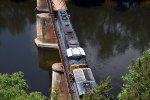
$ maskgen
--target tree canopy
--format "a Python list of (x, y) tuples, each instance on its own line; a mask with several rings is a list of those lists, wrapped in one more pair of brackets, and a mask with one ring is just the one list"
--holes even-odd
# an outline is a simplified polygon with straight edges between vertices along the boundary
[(111, 81), (110, 83), (110, 78), (105, 79), (107, 80), (102, 81), (98, 84), (97, 85), (93, 90), (93, 93), (84, 95), (83, 99), (81, 100), (112, 100), (113, 98), (113, 96), (109, 93), (112, 88)]
[(23, 78), (24, 75), (23, 72), (15, 72), (17, 73), (9, 74), (0, 74), (0, 100), (45, 100), (46, 98), (47, 97), (41, 94), (43, 93), (37, 92), (33, 92), (28, 94), (26, 91), (27, 91), (28, 87), (28, 86), (24, 79)]
[[(125, 81), (125, 82), (122, 88), (122, 90), (120, 94), (119, 92), (118, 99), (121, 100), (149, 100), (150, 96), (149, 94), (150, 92), (150, 50), (146, 51), (145, 51), (141, 57), (133, 61), (131, 65), (129, 67), (129, 72), (121, 78)], [(37, 92), (27, 93), (28, 86), (24, 79), (23, 78), (24, 74), (21, 72), (15, 72), (17, 73), (9, 74), (0, 74), (0, 100), (41, 100), (45, 100), (46, 98), (47, 97), (41, 94), (43, 93)], [(109, 100), (113, 99), (113, 96), (109, 94), (109, 93), (112, 88), (112, 86), (108, 77), (106, 80), (102, 81), (93, 89), (93, 93), (84, 95), (83, 99), (81, 100)]]
[(132, 63), (130, 67), (129, 66), (129, 71), (126, 75), (122, 77), (125, 82), (126, 82), (123, 86), (121, 93), (118, 95), (118, 99), (121, 100), (149, 100), (150, 98), (150, 50), (149, 50), (145, 52), (144, 52), (142, 56), (134, 61)]

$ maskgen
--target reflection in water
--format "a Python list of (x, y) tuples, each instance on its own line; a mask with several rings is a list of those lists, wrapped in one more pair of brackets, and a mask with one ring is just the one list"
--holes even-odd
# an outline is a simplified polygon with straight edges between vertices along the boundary
[[(100, 46), (99, 50), (103, 53), (99, 54), (101, 55), (111, 52), (107, 55), (110, 56), (114, 54), (113, 52), (124, 53), (126, 49), (128, 49), (130, 45), (141, 52), (149, 47), (149, 39), (148, 39), (150, 36), (149, 31), (150, 20), (148, 20), (150, 15), (149, 9), (150, 11), (150, 9), (149, 5), (141, 6), (140, 6), (135, 9), (127, 9), (129, 10), (124, 12), (116, 11), (113, 6), (114, 5), (109, 6), (105, 5), (98, 7), (88, 8), (90, 9), (77, 7), (73, 5), (69, 5), (72, 22), (76, 25), (74, 26), (76, 30), (80, 40), (84, 46), (87, 40), (91, 40), (90, 42), (94, 47), (96, 44)], [(108, 50), (103, 50), (103, 49), (107, 49)], [(142, 19), (141, 17), (142, 14)]]
[(39, 64), (42, 69), (47, 70), (51, 70), (51, 66), (55, 63), (60, 62), (59, 54), (58, 49), (49, 49), (39, 48), (38, 50), (39, 60)]
[(59, 61), (59, 57), (58, 50), (50, 49), (37, 49), (34, 42), (35, 34), (35, 14), (33, 10), (35, 9), (36, 3), (34, 0), (27, 0), (24, 2), (17, 3), (13, 2), (10, 1), (12, 0), (1, 0), (0, 7), (0, 58), (0, 73), (12, 73), (17, 71), (21, 71), (25, 73), (24, 78), (26, 80), (29, 85), (29, 92), (34, 91), (39, 91), (43, 93), (44, 95), (49, 96), (51, 83), (51, 73), (50, 68), (52, 64)]
[[(51, 85), (52, 76), (52, 72), (51, 68), (54, 63), (60, 62), (59, 54), (58, 49), (50, 49), (42, 48), (38, 48), (38, 55), (39, 63), (39, 67), (44, 70), (49, 72), (49, 78), (47, 78), (51, 81), (47, 83), (49, 83), (49, 86), (46, 88), (50, 90), (46, 92), (49, 93), (51, 92), (51, 87), (50, 89)], [(50, 94), (46, 95), (49, 96), (49, 95)], [(45, 78), (44, 76), (43, 78)]]
[(33, 11), (35, 7), (35, 3), (37, 3), (32, 1), (18, 3), (13, 3), (9, 1), (11, 0), (1, 0), (0, 7), (0, 29), (8, 29), (12, 35), (18, 34), (23, 32), (26, 24), (25, 24), (27, 20), (31, 23), (34, 23), (35, 21), (34, 14), (30, 14), (35, 12), (33, 12)]
[(142, 52), (150, 47), (149, 45), (150, 41), (150, 28), (149, 30), (150, 22), (150, 4), (142, 4), (138, 6), (129, 8), (122, 11), (115, 8), (119, 5), (113, 2), (110, 3), (108, 2), (98, 7), (91, 7), (87, 9), (87, 8), (76, 6), (72, 4), (68, 4), (68, 8), (70, 12), (73, 24), (80, 41), (86, 52), (88, 62), (94, 73), (95, 78), (98, 82), (103, 79), (106, 79), (107, 76), (111, 76), (114, 87), (113, 93), (116, 96), (120, 90), (120, 87), (122, 84), (120, 77), (127, 72), (127, 68), (133, 59), (138, 57), (141, 53)]

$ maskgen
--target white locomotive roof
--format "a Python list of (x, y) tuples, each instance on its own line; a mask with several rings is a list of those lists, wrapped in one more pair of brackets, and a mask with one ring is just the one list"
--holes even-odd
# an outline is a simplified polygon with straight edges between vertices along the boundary
[(85, 53), (83, 49), (84, 48), (79, 48), (81, 47), (78, 48), (81, 54), (84, 55), (85, 55)]
[(77, 68), (79, 69), (75, 69), (74, 68), (73, 73), (75, 80), (78, 91), (79, 96), (80, 96), (86, 93), (92, 93), (93, 89), (92, 91), (93, 87), (97, 86), (96, 85), (96, 83), (90, 68)]
[(80, 52), (78, 48), (73, 48), (71, 49), (73, 54), (74, 55), (80, 55)]
[(67, 56), (70, 57), (72, 56), (72, 52), (70, 48), (68, 49), (67, 50)]
[(67, 49), (67, 56), (69, 57), (73, 56), (77, 56), (84, 55), (85, 57), (85, 53), (83, 49), (83, 48), (78, 47), (76, 48), (71, 48)]
[(77, 83), (80, 82), (86, 81), (86, 78), (85, 77), (82, 69), (76, 69), (73, 71), (74, 75), (75, 78)]
[(74, 77), (76, 81), (77, 82), (90, 81), (95, 81), (94, 77), (93, 76), (92, 72), (90, 68), (81, 68), (77, 69), (74, 69), (73, 71)]

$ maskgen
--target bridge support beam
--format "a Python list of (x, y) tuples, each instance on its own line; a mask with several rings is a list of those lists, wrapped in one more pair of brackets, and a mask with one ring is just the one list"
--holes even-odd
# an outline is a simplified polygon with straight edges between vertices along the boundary
[(39, 47), (55, 48), (58, 48), (56, 36), (55, 35), (54, 24), (53, 24), (51, 16), (50, 17), (49, 13), (39, 13), (41, 14), (36, 14), (36, 30), (37, 36), (35, 40), (36, 45)]

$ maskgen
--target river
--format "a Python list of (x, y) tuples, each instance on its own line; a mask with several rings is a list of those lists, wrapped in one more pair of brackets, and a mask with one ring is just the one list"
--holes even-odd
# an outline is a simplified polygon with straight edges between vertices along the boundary
[[(77, 5), (68, 2), (67, 4), (71, 18), (72, 22), (78, 37), (82, 47), (84, 48), (86, 53), (89, 66), (92, 70), (97, 83), (105, 79), (110, 76), (113, 86), (112, 92), (116, 97), (120, 90), (123, 83), (121, 76), (126, 74), (128, 70), (128, 66), (130, 65), (132, 60), (140, 56), (143, 51), (149, 49), (150, 37), (150, 19), (150, 4), (141, 4), (128, 8), (122, 7), (122, 5), (115, 3), (104, 3), (100, 5), (85, 6)], [(34, 10), (36, 6), (36, 2), (31, 0), (22, 2), (13, 2), (9, 0), (2, 0), (0, 6), (0, 62), (0, 73), (11, 73), (15, 72), (20, 71), (24, 72), (24, 78), (29, 85), (29, 92), (34, 91), (41, 91), (44, 95), (49, 96), (50, 89), (51, 83), (51, 65), (56, 62), (60, 62), (58, 50), (54, 49), (47, 49), (37, 48), (34, 42), (36, 36), (35, 25), (35, 15)]]
[(24, 73), (24, 78), (28, 84), (29, 88), (28, 92), (37, 91), (41, 91), (44, 95), (49, 96), (51, 84), (51, 65), (56, 62), (60, 62), (58, 50), (54, 49), (45, 49), (37, 48), (34, 42), (35, 36), (36, 38), (35, 22), (35, 18), (36, 18), (34, 10), (36, 6), (36, 2), (32, 0), (31, 1), (17, 2), (13, 2), (9, 0), (1, 0), (0, 7), (0, 58), (0, 73), (13, 73), (19, 71), (25, 72)]
[(69, 14), (71, 15), (71, 20), (81, 44), (85, 51), (87, 56), (87, 60), (90, 68), (91, 68), (95, 78), (98, 84), (101, 80), (102, 80), (106, 79), (109, 75), (110, 76), (112, 84), (113, 84), (112, 94), (116, 97), (121, 90), (121, 87), (123, 83), (121, 76), (126, 74), (128, 72), (128, 68), (132, 61), (133, 60), (139, 57), (143, 51), (148, 49), (150, 46), (150, 19), (149, 21), (150, 15), (150, 3), (146, 3), (134, 4), (132, 6), (128, 7), (128, 5), (124, 6), (122, 4), (114, 2), (106, 2), (99, 5), (91, 5), (93, 4), (85, 5), (80, 5), (76, 4), (68, 3)]

